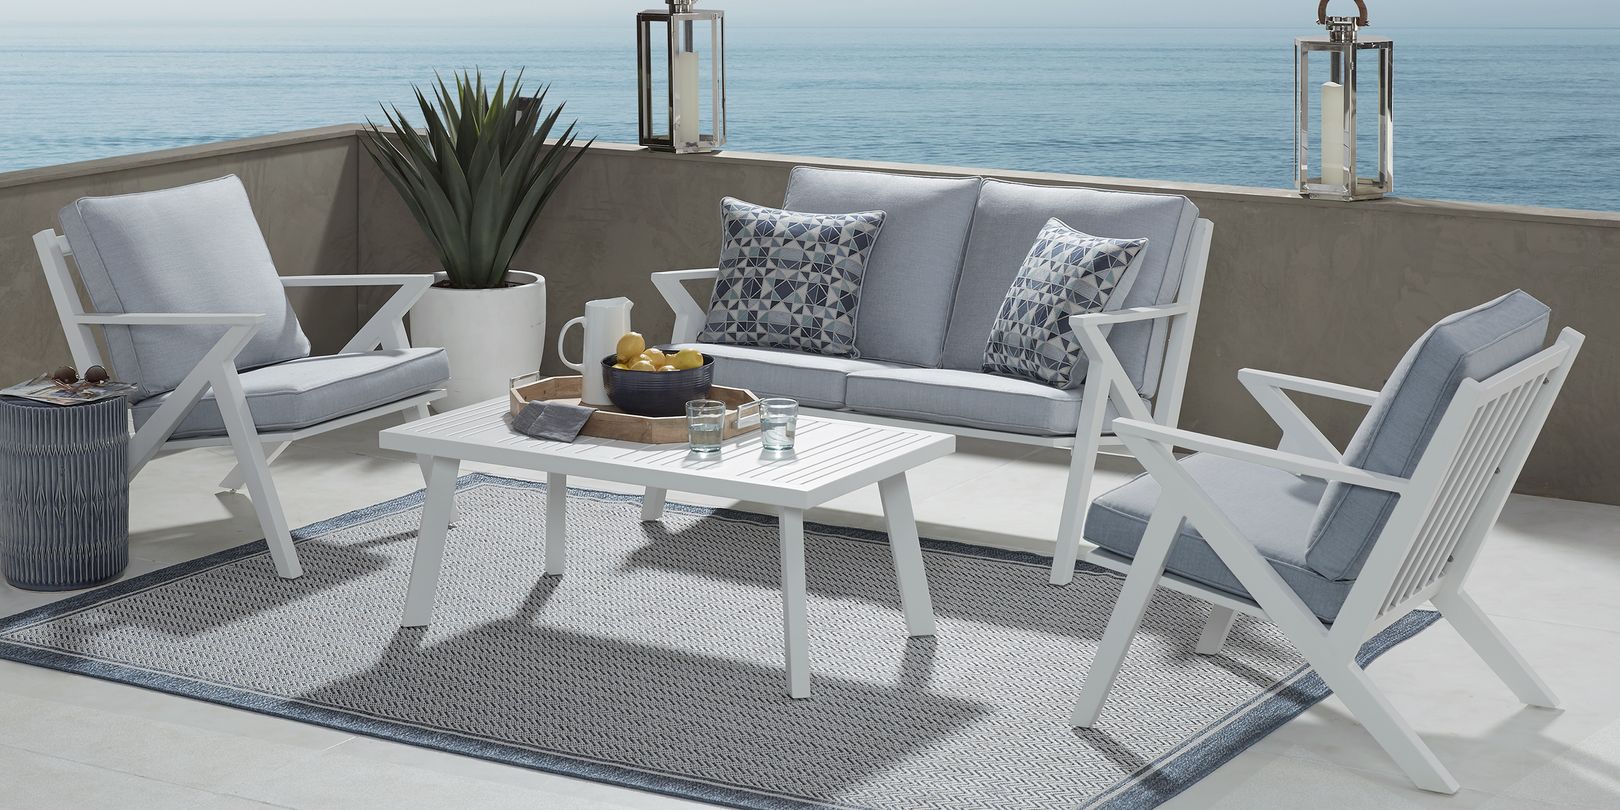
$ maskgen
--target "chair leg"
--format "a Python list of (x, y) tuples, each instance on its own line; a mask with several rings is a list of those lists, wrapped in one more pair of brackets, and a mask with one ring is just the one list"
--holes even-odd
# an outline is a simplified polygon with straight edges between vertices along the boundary
[(270, 552), (279, 576), (290, 580), (301, 576), (302, 571), (279, 498), (268, 468), (268, 463), (245, 400), (245, 395), (233, 364), (228, 359), (211, 379), (218, 405)]
[(1417, 735), (1354, 661), (1319, 662), (1312, 659), (1313, 666), (1318, 674), (1415, 785), (1421, 789), (1444, 794), (1455, 794), (1461, 786), (1424, 742)]
[(1194, 651), (1201, 655), (1218, 655), (1227, 638), (1237, 616), (1236, 611), (1213, 604)]
[(1081, 416), (1073, 448), (1049, 581), (1055, 585), (1067, 585), (1072, 581), (1083, 535), (1085, 518), (1096, 461), (1098, 438), (1101, 434), (1107, 403), (1107, 385), (1098, 374), (1098, 384), (1094, 385), (1089, 380), (1083, 396)]
[(1453, 627), (1520, 700), (1528, 705), (1557, 709), (1560, 703), (1558, 698), (1533, 670), (1499, 628), (1466, 593), (1459, 590), (1438, 592), (1431, 600)]
[[(232, 492), (239, 491), (246, 482), (242, 472), (242, 467), (239, 462), (218, 484), (219, 489)], [(291, 442), (277, 442), (266, 455), (266, 465), (273, 464), (285, 450), (291, 446)]]
[(1162, 506), (1153, 513), (1108, 624), (1071, 715), (1071, 726), (1088, 728), (1094, 725), (1131, 644), (1132, 639), (1150, 602), (1181, 519), (1180, 515)]

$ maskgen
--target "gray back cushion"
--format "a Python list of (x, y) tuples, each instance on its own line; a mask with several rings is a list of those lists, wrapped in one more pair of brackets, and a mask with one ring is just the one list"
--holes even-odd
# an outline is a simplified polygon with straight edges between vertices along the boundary
[[(951, 303), (981, 182), (979, 178), (920, 177), (874, 172), (795, 167), (792, 171), (783, 207), (790, 211), (830, 214), (882, 211), (886, 215), (881, 233), (867, 263), (861, 290), (855, 342), (858, 357), (935, 368), (941, 360)], [(981, 361), (988, 325), (978, 344)]]
[[(290, 306), (240, 180), (235, 175), (165, 190), (108, 197), (80, 199), (60, 210), (60, 220), (93, 308), (100, 313), (264, 313), (268, 319), (237, 359), (238, 368), (251, 368), (308, 356), (311, 347)], [(227, 329), (213, 326), (108, 327), (106, 339), (115, 376), (139, 384), (141, 397), (173, 390)]]
[[(1392, 374), (1347, 447), (1344, 457), (1345, 464), (1380, 473), (1405, 477), (1412, 475), (1463, 379), (1485, 380), (1542, 350), (1549, 327), (1549, 309), (1524, 291), (1515, 291), (1485, 304), (1450, 316), (1433, 326), (1410, 348)], [(1313, 522), (1306, 560), (1312, 569), (1333, 580), (1355, 580), (1399, 499), (1395, 494), (1336, 483), (1329, 485)]]
[[(1107, 310), (1175, 302), (1198, 208), (1180, 195), (1128, 193), (1081, 188), (1041, 186), (986, 179), (981, 190), (952, 311), (943, 362), (946, 368), (978, 370), (983, 362), (985, 346), (999, 308), (1039, 232), (1054, 217), (1073, 228), (1095, 236), (1122, 239), (1146, 238), (1148, 243), (1128, 295), (1109, 300)], [(1161, 319), (1146, 323), (1118, 325), (1110, 332), (1109, 341), (1139, 392), (1148, 397), (1155, 394), (1168, 324)], [(1074, 379), (1082, 378), (1084, 358), (1074, 372)]]

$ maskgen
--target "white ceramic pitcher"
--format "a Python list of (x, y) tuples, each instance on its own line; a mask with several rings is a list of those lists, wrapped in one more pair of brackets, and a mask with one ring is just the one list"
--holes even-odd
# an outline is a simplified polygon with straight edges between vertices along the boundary
[[(587, 301), (585, 315), (571, 320), (560, 329), (557, 345), (558, 357), (564, 364), (580, 373), (582, 378), (582, 404), (601, 407), (610, 405), (605, 389), (600, 361), (605, 357), (615, 353), (619, 339), (631, 330), (629, 317), (634, 302), (624, 297)], [(576, 324), (584, 324), (583, 353), (581, 362), (570, 361), (563, 353), (563, 343), (567, 333)]]

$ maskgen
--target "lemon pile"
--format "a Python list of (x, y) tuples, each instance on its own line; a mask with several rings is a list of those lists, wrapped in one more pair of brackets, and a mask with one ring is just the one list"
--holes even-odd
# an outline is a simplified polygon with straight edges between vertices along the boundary
[(704, 361), (703, 355), (695, 349), (688, 348), (669, 354), (655, 347), (648, 347), (643, 336), (636, 332), (630, 332), (619, 338), (616, 349), (617, 362), (613, 368), (626, 370), (663, 372), (692, 369), (701, 366)]

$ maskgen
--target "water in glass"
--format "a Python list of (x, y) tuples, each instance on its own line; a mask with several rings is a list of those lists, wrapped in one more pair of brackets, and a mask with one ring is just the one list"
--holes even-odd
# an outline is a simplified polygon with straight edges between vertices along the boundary
[(690, 451), (702, 455), (718, 454), (722, 448), (724, 433), (725, 403), (713, 400), (695, 400), (687, 403), (687, 409)]
[(763, 450), (770, 452), (781, 452), (794, 450), (798, 404), (795, 400), (783, 398), (774, 398), (761, 401), (761, 425)]

